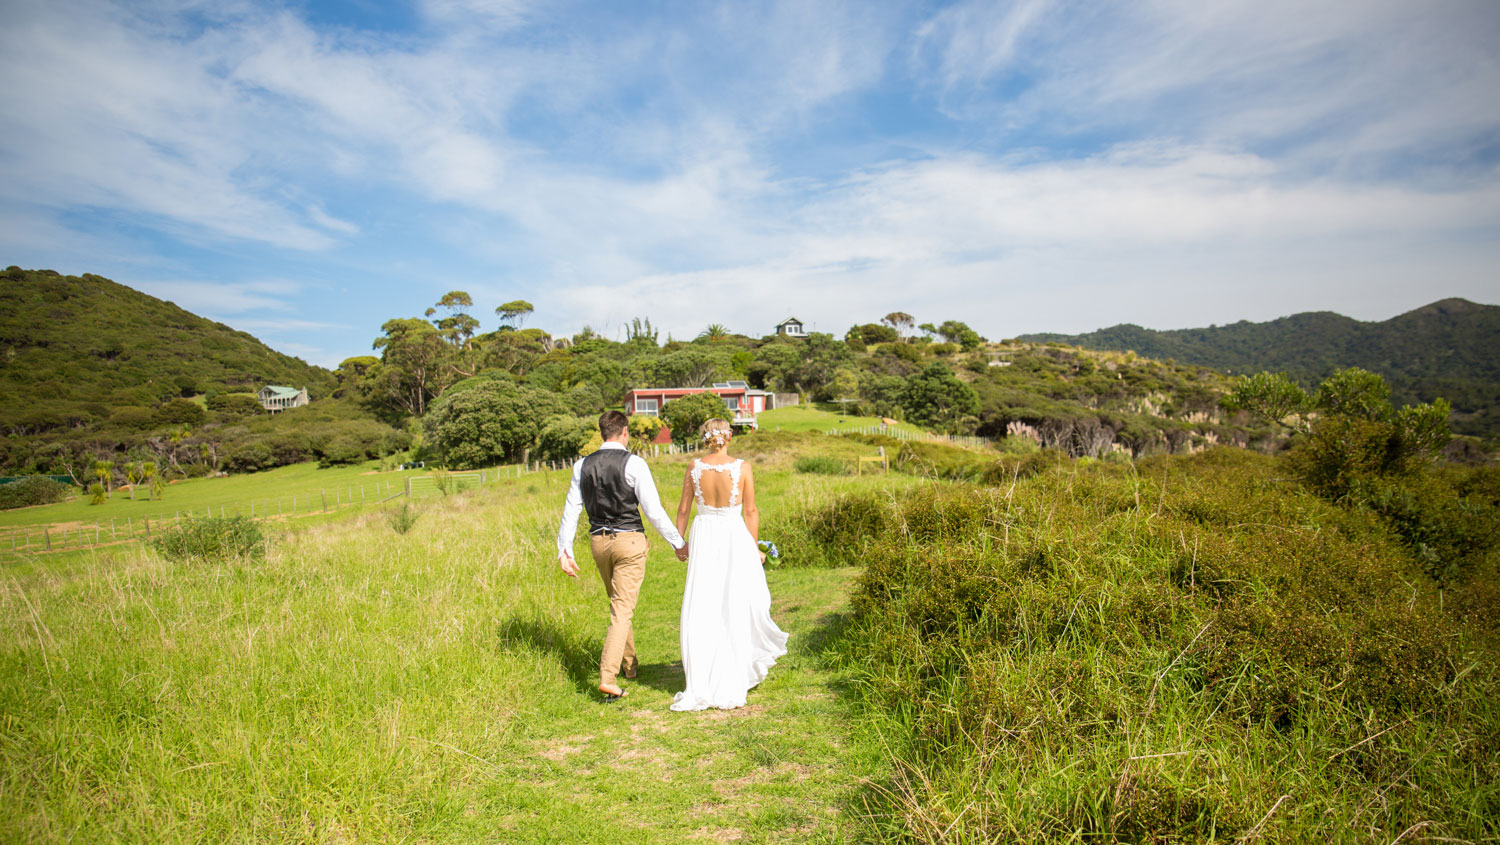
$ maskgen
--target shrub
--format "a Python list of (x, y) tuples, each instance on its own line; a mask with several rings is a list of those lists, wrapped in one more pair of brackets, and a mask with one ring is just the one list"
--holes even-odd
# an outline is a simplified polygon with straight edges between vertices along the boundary
[(66, 497), (70, 486), (42, 476), (30, 476), (18, 481), (0, 485), (0, 509), (9, 509), (60, 502)]
[(707, 419), (716, 418), (730, 419), (732, 416), (724, 402), (718, 395), (711, 392), (704, 392), (690, 395), (667, 402), (660, 412), (661, 421), (671, 429), (673, 441), (681, 445), (696, 441), (699, 436), (698, 430)]
[[(807, 547), (788, 556), (836, 564), (865, 564), (839, 646), (892, 754), (894, 777), (871, 793), (873, 838), (924, 841), (1063, 841), (1083, 832), (1099, 840), (1170, 841), (1245, 838), (1291, 781), (1302, 784), (1326, 812), (1278, 817), (1262, 828), (1268, 841), (1340, 840), (1351, 816), (1396, 832), (1441, 817), (1445, 836), (1477, 840), (1493, 835), (1494, 740), (1500, 721), (1493, 641), (1482, 637), (1500, 597), (1489, 581), (1440, 591), (1384, 526), (1393, 517), (1335, 505), (1286, 480), (1283, 462), (1238, 450), (1218, 449), (1197, 456), (1149, 458), (1136, 468), (1093, 462), (1068, 472), (1036, 472), (1009, 491), (929, 484), (892, 496), (858, 492), (790, 517), (784, 536)], [(1415, 521), (1431, 542), (1476, 551), (1488, 540), (1460, 532), (1457, 499), (1414, 487)], [(1469, 523), (1496, 524), (1489, 512), (1470, 514)], [(1039, 467), (1062, 461), (1055, 452), (1036, 459)], [(1471, 490), (1468, 508), (1492, 504)], [(1409, 790), (1387, 788), (1404, 778)]]
[(805, 456), (795, 461), (795, 470), (800, 473), (831, 475), (846, 475), (848, 471), (844, 462), (831, 456)]
[(992, 461), (988, 456), (956, 446), (930, 442), (904, 442), (892, 463), (899, 471), (918, 476), (950, 480), (979, 480)]
[(597, 431), (596, 421), (585, 417), (559, 416), (550, 421), (542, 428), (539, 438), (538, 451), (543, 460), (556, 461), (569, 461), (577, 457)]
[(359, 463), (367, 458), (367, 450), (365, 445), (349, 435), (343, 435), (332, 440), (324, 445), (320, 451), (319, 466), (323, 468)]
[(108, 497), (106, 488), (102, 482), (97, 481), (90, 484), (88, 488), (88, 492), (90, 497), (90, 505), (101, 505), (105, 503)]
[(164, 557), (177, 561), (195, 560), (224, 561), (233, 558), (257, 558), (263, 555), (265, 548), (265, 538), (259, 526), (248, 517), (236, 516), (190, 518), (163, 532), (149, 544)]
[(417, 521), (420, 514), (418, 510), (412, 507), (409, 502), (403, 501), (400, 506), (392, 510), (387, 517), (389, 524), (396, 533), (404, 535), (410, 531)]

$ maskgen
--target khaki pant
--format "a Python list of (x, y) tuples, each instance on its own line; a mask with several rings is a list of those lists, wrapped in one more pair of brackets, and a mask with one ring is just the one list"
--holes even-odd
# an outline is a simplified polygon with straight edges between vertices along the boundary
[(614, 686), (622, 666), (628, 675), (635, 674), (638, 664), (634, 646), (632, 620), (635, 607), (644, 578), (648, 544), (645, 534), (640, 532), (595, 535), (590, 538), (591, 552), (610, 600), (610, 622), (604, 643), (600, 666), (601, 685)]

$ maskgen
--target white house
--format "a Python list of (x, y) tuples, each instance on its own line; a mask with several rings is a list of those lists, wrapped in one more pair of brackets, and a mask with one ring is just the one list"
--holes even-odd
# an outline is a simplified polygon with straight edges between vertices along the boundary
[(776, 326), (776, 334), (791, 337), (806, 337), (803, 323), (795, 317), (790, 317)]
[(269, 412), (274, 413), (290, 408), (305, 406), (311, 401), (305, 388), (298, 390), (285, 386), (266, 386), (259, 391), (257, 395), (262, 407)]

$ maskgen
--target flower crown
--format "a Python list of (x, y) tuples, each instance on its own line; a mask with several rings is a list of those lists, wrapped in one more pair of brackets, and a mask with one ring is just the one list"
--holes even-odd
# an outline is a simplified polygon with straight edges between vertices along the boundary
[(732, 430), (720, 429), (713, 429), (703, 433), (702, 440), (706, 443), (713, 443), (717, 445), (728, 442), (732, 436)]

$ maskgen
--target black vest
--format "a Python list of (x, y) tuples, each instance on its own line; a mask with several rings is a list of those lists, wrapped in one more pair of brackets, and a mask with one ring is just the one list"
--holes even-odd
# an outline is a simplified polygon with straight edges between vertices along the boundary
[(598, 533), (605, 529), (624, 532), (634, 531), (643, 532), (644, 528), (639, 509), (639, 501), (626, 480), (625, 467), (632, 453), (624, 449), (601, 449), (583, 459), (580, 477), (580, 488), (584, 505), (591, 524), (591, 534)]

